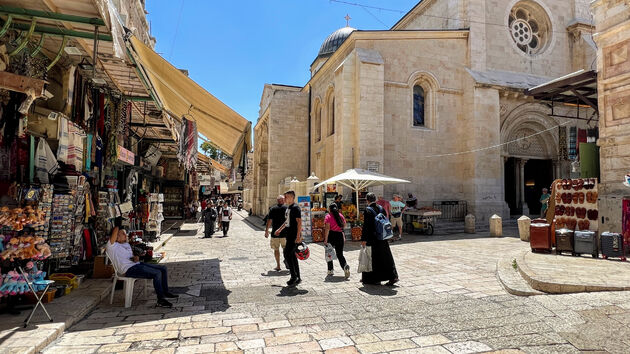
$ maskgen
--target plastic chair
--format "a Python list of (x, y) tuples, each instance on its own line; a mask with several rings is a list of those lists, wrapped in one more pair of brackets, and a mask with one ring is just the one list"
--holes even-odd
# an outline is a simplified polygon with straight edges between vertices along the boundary
[[(131, 307), (135, 282), (136, 280), (140, 280), (142, 278), (135, 278), (127, 277), (119, 275), (118, 269), (116, 267), (115, 263), (111, 261), (110, 255), (106, 252), (107, 256), (111, 263), (114, 269), (112, 288), (110, 298), (110, 304), (114, 303), (113, 302), (114, 294), (117, 281), (120, 280), (124, 282), (124, 286), (123, 290), (125, 294), (125, 308)], [(148, 280), (150, 279), (144, 279), (144, 297), (147, 298)]]

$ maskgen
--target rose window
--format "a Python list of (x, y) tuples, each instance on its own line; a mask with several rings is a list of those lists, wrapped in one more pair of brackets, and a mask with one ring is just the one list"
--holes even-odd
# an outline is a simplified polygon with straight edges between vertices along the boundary
[(509, 28), (512, 38), (519, 49), (523, 52), (530, 55), (535, 55), (543, 52), (546, 48), (549, 41), (550, 33), (550, 22), (544, 10), (538, 5), (528, 1), (518, 3), (512, 10), (509, 16)]

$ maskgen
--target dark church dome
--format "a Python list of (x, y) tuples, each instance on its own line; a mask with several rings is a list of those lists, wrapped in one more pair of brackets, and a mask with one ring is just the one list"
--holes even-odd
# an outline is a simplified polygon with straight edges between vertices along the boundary
[(318, 56), (319, 57), (333, 54), (344, 42), (356, 29), (351, 27), (344, 27), (339, 29), (331, 34), (327, 38), (323, 43), (319, 51)]

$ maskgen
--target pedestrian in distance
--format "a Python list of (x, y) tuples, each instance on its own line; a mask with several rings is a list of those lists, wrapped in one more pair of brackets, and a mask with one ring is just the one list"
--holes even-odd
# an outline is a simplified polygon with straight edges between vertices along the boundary
[(379, 195), (377, 200), (377, 204), (381, 206), (386, 212), (385, 216), (389, 219), (390, 217), (390, 202), (384, 199), (383, 196)]
[(269, 229), (271, 226), (271, 235), (270, 246), (274, 253), (276, 264), (275, 271), (281, 271), (280, 260), (280, 248), (281, 246), (284, 252), (287, 243), (285, 235), (286, 230), (278, 235), (276, 235), (276, 231), (281, 228), (285, 221), (285, 215), (287, 208), (284, 204), (284, 196), (280, 194), (277, 198), (277, 205), (270, 208), (267, 217), (265, 232), (265, 238), (269, 238)]
[(337, 205), (338, 209), (338, 210), (342, 210), (342, 204), (343, 206), (342, 198), (343, 200), (343, 195), (339, 194), (334, 198), (334, 203)]
[(542, 190), (542, 194), (540, 198), (541, 208), (541, 218), (546, 218), (546, 215), (548, 207), (549, 207), (550, 195), (547, 188), (543, 188)]
[(223, 234), (223, 237), (227, 237), (231, 219), (232, 221), (232, 210), (228, 203), (222, 207), (220, 215)]
[(274, 234), (279, 237), (285, 231), (286, 242), (286, 246), (283, 251), (291, 276), (290, 280), (287, 283), (288, 286), (296, 286), (301, 283), (300, 271), (296, 252), (297, 245), (302, 243), (301, 228), (302, 223), (301, 216), (301, 210), (295, 202), (295, 192), (291, 190), (284, 193), (285, 202), (288, 206), (285, 212), (285, 222)]
[[(345, 241), (345, 237), (343, 231), (346, 223), (345, 219), (339, 210), (336, 204), (332, 203), (329, 207), (329, 212), (325, 218), (324, 241), (325, 246), (331, 245), (335, 250), (336, 256), (342, 269), (344, 270), (345, 277), (347, 280), (350, 276), (350, 268), (343, 254)], [(333, 265), (333, 261), (331, 260), (327, 262), (328, 272), (328, 276), (334, 275)]]
[(402, 198), (398, 195), (394, 195), (393, 201), (389, 202), (390, 208), (390, 222), (392, 226), (392, 231), (398, 229), (398, 235), (393, 238), (398, 240), (402, 239), (402, 231), (403, 227), (402, 214), (407, 208), (406, 204), (402, 202)]
[(212, 202), (207, 204), (202, 216), (204, 223), (204, 238), (211, 238), (214, 233), (215, 225), (218, 215), (216, 210)]
[(375, 219), (378, 214), (386, 212), (376, 202), (376, 196), (372, 193), (368, 193), (366, 197), (368, 204), (369, 204), (364, 213), (364, 222), (361, 239), (363, 247), (371, 247), (372, 268), (372, 272), (363, 272), (361, 282), (365, 284), (369, 284), (380, 285), (382, 281), (388, 281), (387, 286), (392, 286), (399, 281), (398, 275), (392, 253), (389, 244), (388, 240), (379, 240), (376, 235), (376, 224)]

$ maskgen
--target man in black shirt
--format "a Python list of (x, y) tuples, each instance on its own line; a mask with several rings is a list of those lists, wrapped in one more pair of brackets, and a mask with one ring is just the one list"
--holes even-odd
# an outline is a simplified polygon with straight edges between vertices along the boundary
[(279, 271), (281, 270), (280, 263), (280, 247), (286, 250), (286, 238), (283, 232), (278, 236), (275, 234), (278, 229), (281, 228), (285, 221), (285, 213), (287, 208), (284, 204), (284, 195), (279, 195), (277, 199), (277, 205), (270, 208), (266, 224), (265, 233), (265, 237), (269, 239), (269, 227), (272, 227), (270, 245), (273, 250), (277, 265), (273, 270)]
[(211, 202), (205, 207), (207, 208), (203, 211), (204, 231), (204, 238), (211, 238), (214, 233), (214, 228), (216, 221), (218, 215), (213, 203)]
[(296, 286), (301, 282), (300, 273), (297, 257), (295, 253), (296, 245), (302, 243), (301, 228), (301, 211), (299, 207), (295, 202), (295, 191), (287, 191), (284, 195), (285, 201), (288, 206), (285, 212), (285, 222), (274, 234), (279, 237), (284, 232), (286, 239), (286, 246), (284, 249), (284, 256), (290, 271), (291, 277), (287, 284), (289, 286)]

